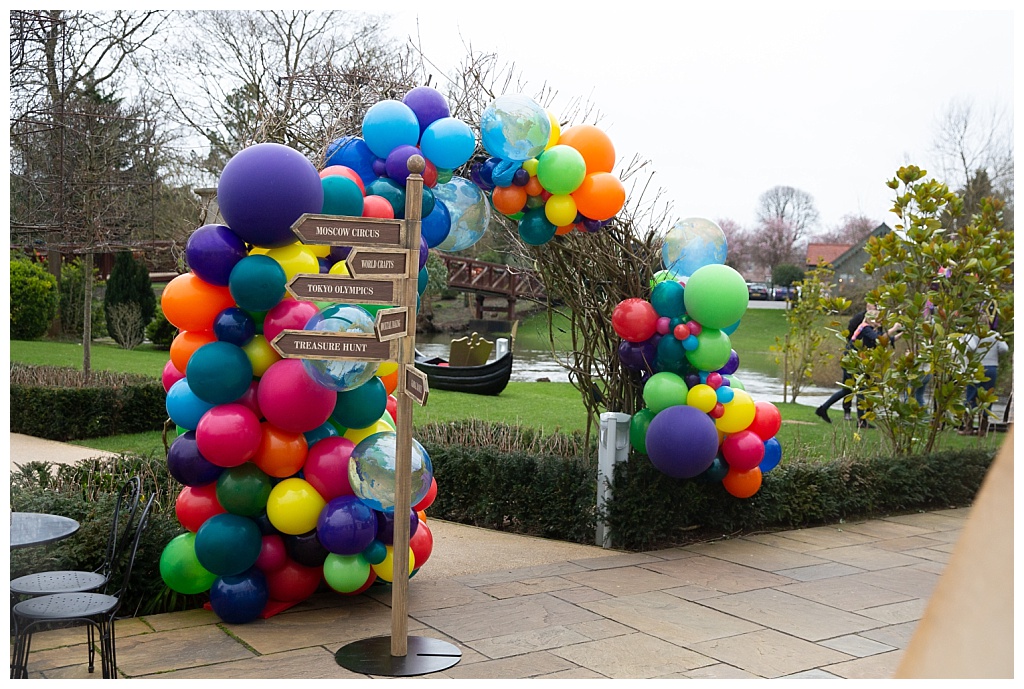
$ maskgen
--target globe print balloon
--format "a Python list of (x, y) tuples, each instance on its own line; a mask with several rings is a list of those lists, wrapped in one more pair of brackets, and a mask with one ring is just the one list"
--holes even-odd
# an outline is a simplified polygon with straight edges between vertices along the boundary
[[(374, 376), (379, 362), (345, 361), (314, 359), (302, 359), (303, 366), (310, 377), (324, 387), (339, 392), (350, 390), (361, 386)], [(374, 320), (366, 310), (358, 306), (340, 304), (327, 307), (307, 322), (305, 329), (325, 332), (374, 334)]]
[(480, 125), (482, 145), (493, 156), (512, 161), (526, 161), (539, 155), (544, 151), (551, 135), (551, 121), (546, 111), (529, 97), (521, 95), (501, 95), (487, 107), (481, 116)]
[(482, 238), (490, 220), (490, 205), (480, 188), (465, 178), (453, 176), (449, 182), (435, 185), (434, 192), (435, 200), (443, 203), (449, 212), (451, 223), (451, 228), (447, 236), (436, 248), (446, 252), (457, 252), (469, 248)]
[[(395, 473), (397, 450), (397, 436), (395, 432), (381, 432), (369, 436), (357, 444), (351, 453), (348, 469), (349, 482), (354, 494), (375, 510), (393, 513), (395, 505)], [(416, 505), (427, 495), (433, 479), (432, 466), (429, 456), (416, 440), (412, 438), (411, 477), (410, 505)]]
[(688, 277), (705, 265), (725, 263), (727, 254), (727, 240), (723, 231), (715, 222), (701, 218), (686, 218), (675, 223), (666, 235), (662, 249), (663, 267), (678, 277)]

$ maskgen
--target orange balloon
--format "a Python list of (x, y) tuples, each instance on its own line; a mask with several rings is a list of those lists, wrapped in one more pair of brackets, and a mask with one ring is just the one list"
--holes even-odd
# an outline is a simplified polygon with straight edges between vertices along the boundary
[(306, 460), (308, 452), (308, 443), (303, 433), (294, 433), (283, 430), (265, 421), (260, 423), (262, 434), (262, 441), (256, 455), (251, 459), (263, 472), (272, 477), (281, 478), (291, 477), (301, 470)]
[(561, 132), (558, 142), (561, 145), (567, 145), (577, 150), (582, 156), (586, 164), (586, 174), (597, 172), (611, 172), (615, 162), (615, 154), (614, 147), (609, 137), (600, 129), (592, 125), (583, 124), (571, 127)]
[(730, 469), (726, 475), (722, 480), (722, 483), (727, 492), (738, 498), (748, 498), (755, 494), (760, 488), (762, 481), (762, 473), (759, 467), (755, 467), (751, 470), (741, 472)]
[(539, 196), (544, 190), (544, 189), (538, 178), (535, 175), (530, 177), (529, 181), (523, 188), (529, 196)]
[(557, 226), (555, 234), (558, 235), (562, 235), (567, 234), (573, 230), (577, 226), (574, 224), (569, 224), (569, 225), (558, 227)]
[(578, 211), (588, 218), (595, 220), (606, 220), (611, 218), (622, 209), (626, 196), (624, 187), (617, 177), (607, 172), (596, 172), (587, 175), (578, 189), (571, 194), (577, 205)]
[(393, 393), (397, 387), (398, 377), (398, 369), (396, 368), (393, 372), (383, 375), (378, 376), (384, 385), (386, 391), (389, 395)]
[(170, 349), (170, 358), (177, 371), (186, 372), (187, 364), (193, 353), (201, 346), (216, 341), (216, 337), (212, 331), (182, 331), (173, 339)]
[(522, 210), (526, 203), (527, 197), (527, 192), (524, 187), (520, 187), (515, 185), (511, 185), (506, 187), (495, 187), (492, 193), (492, 202), (495, 209), (506, 215), (511, 215), (517, 213)]
[(201, 331), (212, 330), (215, 317), (225, 309), (236, 305), (227, 286), (211, 285), (190, 272), (176, 277), (167, 284), (162, 293), (161, 300), (161, 308), (167, 320), (178, 329), (184, 331)]

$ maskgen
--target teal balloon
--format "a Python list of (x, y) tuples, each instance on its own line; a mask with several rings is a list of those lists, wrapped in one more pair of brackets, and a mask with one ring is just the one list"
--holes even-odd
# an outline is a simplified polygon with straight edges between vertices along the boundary
[(422, 296), (428, 284), (429, 278), (429, 274), (425, 265), (418, 273), (418, 280), (417, 284), (418, 294)]
[(749, 296), (745, 280), (737, 271), (726, 265), (713, 264), (702, 267), (692, 274), (686, 283), (684, 297), (685, 308), (690, 317), (706, 328), (720, 329), (728, 327), (740, 320), (748, 307)]
[(686, 218), (675, 223), (666, 235), (662, 248), (663, 267), (677, 276), (691, 276), (702, 267), (713, 264), (725, 264), (728, 246), (725, 234), (715, 222), (701, 218)]
[(264, 512), (273, 486), (271, 478), (252, 462), (246, 462), (241, 465), (225, 469), (217, 479), (216, 492), (217, 500), (228, 512), (246, 517), (256, 517)]
[[(287, 277), (284, 270), (280, 264), (271, 257), (260, 254), (246, 256), (234, 266), (229, 277), (229, 291), (239, 307), (250, 312), (265, 312), (277, 305), (285, 294)], [(262, 323), (260, 318), (257, 322), (258, 329)]]
[(159, 571), (162, 579), (169, 588), (178, 593), (187, 595), (198, 594), (209, 590), (217, 576), (201, 565), (195, 553), (195, 534), (187, 532), (170, 540), (162, 551), (159, 562)]
[(351, 389), (338, 392), (336, 404), (331, 416), (336, 422), (344, 427), (358, 429), (368, 427), (381, 418), (386, 411), (388, 394), (384, 385), (380, 378), (375, 375), (366, 382), (359, 386)]
[(431, 214), (436, 204), (436, 199), (434, 193), (430, 188), (425, 187), (422, 189), (421, 210), (421, 219), (426, 217)]
[(220, 341), (215, 341), (203, 345), (197, 349), (189, 360), (186, 371), (189, 388), (200, 399), (208, 403), (216, 405), (233, 402), (248, 391), (253, 379), (253, 370), (251, 362), (243, 349), (231, 343)]
[(670, 372), (659, 372), (651, 376), (645, 384), (642, 393), (646, 406), (655, 414), (669, 407), (685, 404), (688, 388), (681, 376)]
[(734, 323), (726, 327), (722, 328), (722, 331), (731, 336), (738, 328), (740, 324), (739, 320)]
[(698, 344), (694, 350), (686, 352), (686, 356), (690, 363), (696, 368), (703, 371), (716, 371), (727, 364), (732, 353), (731, 341), (728, 335), (717, 329), (705, 327), (700, 334), (696, 336)]
[(381, 177), (366, 185), (366, 194), (379, 196), (388, 201), (392, 208), (396, 219), (404, 219), (406, 199), (406, 195), (404, 187), (387, 177)]
[(653, 288), (650, 300), (659, 316), (674, 318), (681, 316), (685, 312), (684, 295), (684, 287), (676, 280), (665, 280), (657, 283)]
[(304, 432), (304, 436), (307, 442), (307, 447), (311, 447), (319, 441), (329, 437), (335, 437), (339, 435), (337, 429), (328, 421), (311, 431)]
[(663, 370), (666, 369), (676, 367), (684, 361), (686, 357), (686, 351), (683, 346), (682, 342), (670, 334), (664, 336), (658, 341), (656, 359)]
[(387, 555), (387, 549), (385, 544), (381, 541), (375, 539), (363, 550), (361, 554), (364, 559), (372, 565), (379, 564), (385, 560)]
[(253, 519), (230, 513), (221, 513), (208, 518), (197, 531), (195, 539), (195, 553), (200, 564), (209, 571), (220, 576), (240, 574), (254, 565), (260, 553), (262, 545), (262, 536), (259, 527)]
[(526, 244), (537, 246), (545, 244), (554, 237), (557, 229), (547, 218), (542, 208), (528, 210), (519, 222), (518, 228), (520, 237)]
[(583, 181), (586, 175), (586, 164), (581, 154), (576, 149), (566, 145), (556, 145), (544, 151), (538, 158), (537, 173), (537, 178), (543, 188), (552, 194), (569, 194), (575, 191)]
[(358, 184), (347, 176), (341, 175), (331, 175), (321, 179), (324, 195), (322, 214), (350, 216), (361, 216), (363, 212), (363, 193)]
[(646, 454), (646, 438), (648, 427), (655, 416), (655, 412), (649, 408), (645, 408), (632, 415), (630, 422), (630, 428), (629, 432), (630, 444), (635, 451), (641, 454)]

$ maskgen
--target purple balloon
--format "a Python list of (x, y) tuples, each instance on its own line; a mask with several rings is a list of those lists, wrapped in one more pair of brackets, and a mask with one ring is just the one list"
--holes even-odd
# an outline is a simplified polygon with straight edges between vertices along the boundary
[[(387, 545), (392, 545), (394, 538), (394, 512), (376, 512), (377, 522), (377, 530), (376, 539)], [(414, 510), (410, 510), (410, 537), (414, 534), (419, 524), (419, 520), (418, 516)]]
[(290, 227), (304, 213), (319, 214), (323, 207), (324, 196), (320, 176), (314, 165), (299, 152), (282, 144), (260, 143), (242, 150), (229, 160), (221, 174), (218, 186), (217, 198), (221, 214), (232, 231), (246, 242), (264, 248), (274, 248), (284, 246), (296, 241)]
[(588, 232), (595, 232), (599, 230), (603, 227), (603, 222), (598, 220), (594, 220), (589, 218), (585, 218), (582, 222), (583, 228)]
[(402, 100), (415, 114), (418, 121), (421, 135), (428, 126), (435, 121), (450, 116), (450, 111), (444, 96), (436, 90), (427, 86), (418, 86), (409, 91)]
[(376, 158), (372, 164), (372, 169), (376, 177), (381, 177), (387, 174), (386, 160), (382, 158)]
[(337, 262), (337, 261), (346, 259), (352, 248), (348, 246), (332, 246), (330, 252), (330, 256), (333, 261)]
[(409, 174), (408, 165), (409, 158), (413, 155), (423, 155), (417, 147), (409, 145), (401, 145), (393, 149), (388, 155), (385, 162), (385, 168), (387, 176), (400, 185), (404, 187)]
[(696, 408), (685, 405), (670, 406), (657, 413), (648, 428), (646, 439), (647, 454), (654, 466), (670, 477), (683, 479), (696, 477), (709, 468), (713, 462), (718, 451), (719, 439), (714, 421), (705, 413)]
[(517, 186), (526, 186), (530, 179), (530, 174), (525, 170), (520, 168), (514, 172), (513, 176), (512, 183)]
[(691, 389), (695, 386), (701, 383), (701, 379), (699, 374), (691, 374), (686, 375), (684, 379), (688, 389)]
[(179, 482), (187, 486), (202, 486), (217, 480), (224, 468), (213, 464), (204, 458), (198, 450), (195, 431), (187, 431), (173, 441), (168, 450), (167, 460), (169, 473)]
[(318, 519), (316, 531), (320, 544), (330, 552), (343, 555), (355, 555), (368, 547), (375, 537), (378, 529), (378, 520), (377, 513), (359, 498), (351, 495), (345, 495), (333, 499), (324, 507)]
[(421, 234), (420, 243), (418, 270), (422, 270), (426, 264), (429, 256), (429, 247), (425, 238)]
[(227, 286), (231, 270), (240, 260), (248, 255), (245, 242), (227, 226), (215, 224), (209, 224), (196, 229), (189, 238), (186, 245), (186, 261), (191, 271), (205, 282), (220, 286)]
[(739, 360), (737, 352), (733, 349), (726, 364), (716, 371), (719, 373), (725, 375), (735, 373), (739, 367)]

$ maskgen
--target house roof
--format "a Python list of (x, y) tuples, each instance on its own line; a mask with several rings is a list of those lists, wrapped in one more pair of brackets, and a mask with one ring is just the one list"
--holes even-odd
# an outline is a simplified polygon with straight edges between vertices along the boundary
[(893, 231), (887, 224), (883, 222), (868, 235), (858, 242), (850, 247), (832, 261), (834, 267), (837, 271), (845, 264), (853, 260), (854, 257), (861, 257), (863, 263), (863, 255), (864, 248), (871, 237), (880, 237)]
[(812, 243), (807, 245), (806, 265), (816, 266), (821, 259), (826, 263), (831, 264), (840, 256), (854, 245), (848, 244), (816, 243)]

